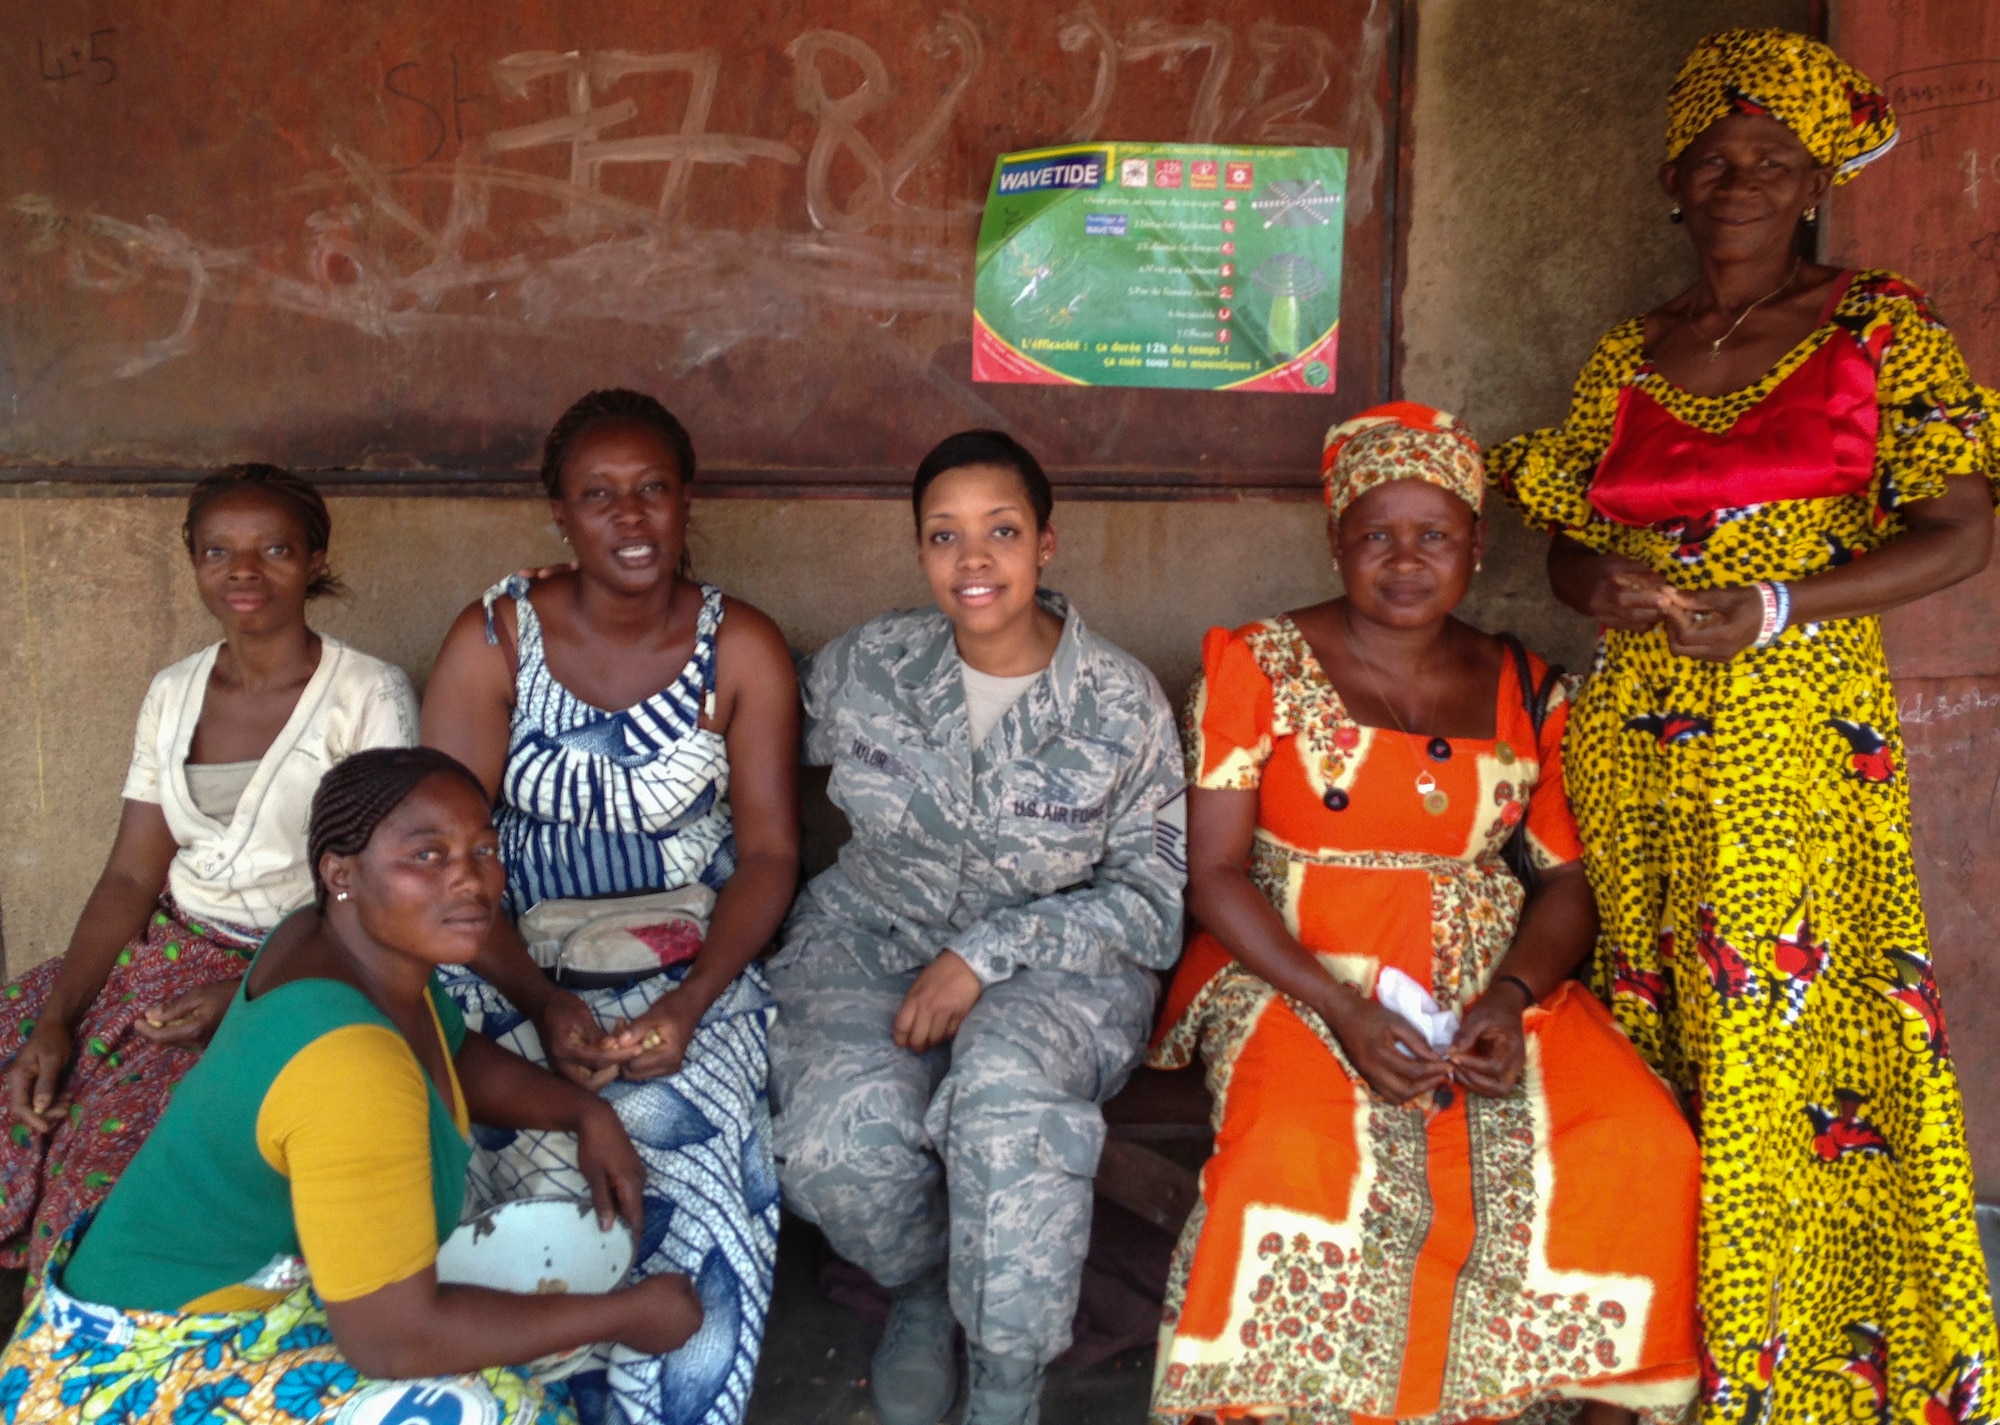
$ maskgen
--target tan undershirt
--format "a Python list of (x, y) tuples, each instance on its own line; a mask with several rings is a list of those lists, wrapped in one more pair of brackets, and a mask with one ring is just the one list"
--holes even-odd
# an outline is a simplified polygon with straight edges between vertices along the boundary
[(231, 821), (245, 791), (260, 765), (258, 760), (217, 764), (185, 763), (184, 770), (190, 795), (196, 809), (212, 820), (225, 825)]
[(1010, 708), (1041, 675), (1041, 671), (1019, 676), (988, 675), (962, 663), (963, 687), (969, 722), (970, 746), (977, 748)]

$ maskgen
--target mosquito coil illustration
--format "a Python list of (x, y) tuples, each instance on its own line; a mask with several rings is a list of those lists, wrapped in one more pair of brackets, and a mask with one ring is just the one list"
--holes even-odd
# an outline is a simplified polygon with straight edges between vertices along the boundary
[(1331, 281), (1327, 273), (1303, 255), (1288, 252), (1276, 254), (1259, 264), (1250, 274), (1251, 286), (1273, 298), (1266, 323), (1271, 354), (1275, 357), (1285, 358), (1297, 355), (1302, 348), (1300, 326), (1301, 305), (1324, 291)]

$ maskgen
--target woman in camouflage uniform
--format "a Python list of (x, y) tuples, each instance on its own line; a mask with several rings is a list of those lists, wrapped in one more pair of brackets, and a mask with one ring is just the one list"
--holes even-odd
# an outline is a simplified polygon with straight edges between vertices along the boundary
[(1170, 707), (1143, 665), (1091, 633), (1064, 598), (1036, 587), (1055, 546), (1049, 483), (1032, 454), (999, 432), (966, 432), (944, 441), (919, 467), (913, 493), (921, 562), (937, 607), (881, 615), (833, 641), (806, 668), (807, 761), (833, 767), (829, 792), (854, 829), (837, 862), (803, 892), (769, 972), (780, 1015), (771, 1039), (775, 1147), (785, 1199), (895, 1295), (870, 1377), (886, 1425), (935, 1425), (955, 1398), (955, 1326), (968, 1334), (971, 1383), (966, 1425), (1025, 1425), (1036, 1420), (1041, 1369), (1070, 1344), (1104, 1123), (1098, 1106), (1120, 1087), (1144, 1049), (1161, 970), (1180, 950), (1184, 785)]

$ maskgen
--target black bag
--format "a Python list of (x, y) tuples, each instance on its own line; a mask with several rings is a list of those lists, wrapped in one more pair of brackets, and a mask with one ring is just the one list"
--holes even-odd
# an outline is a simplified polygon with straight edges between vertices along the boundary
[[(1550, 699), (1565, 670), (1554, 664), (1549, 665), (1539, 686), (1535, 682), (1527, 650), (1519, 639), (1511, 633), (1500, 633), (1499, 637), (1510, 653), (1519, 687), (1525, 697), (1528, 716), (1536, 737), (1536, 756), (1539, 761), (1539, 739), (1549, 713)], [(1539, 879), (1526, 838), (1526, 818), (1525, 814), (1501, 849), (1500, 854), (1510, 870), (1531, 895)]]

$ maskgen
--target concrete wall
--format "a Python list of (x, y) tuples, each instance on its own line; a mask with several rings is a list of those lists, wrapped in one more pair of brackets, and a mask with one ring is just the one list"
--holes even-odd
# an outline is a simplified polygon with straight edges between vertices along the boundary
[[(137, 704), (153, 671), (217, 636), (195, 592), (179, 537), (180, 503), (164, 499), (24, 499), (0, 502), (0, 624), (15, 633), (0, 659), (0, 778), (0, 908), (9, 976), (61, 950), (111, 841)], [(1176, 695), (1192, 674), (1202, 628), (1322, 599), (1334, 590), (1318, 506), (1263, 501), (1204, 505), (1079, 503), (1057, 509), (1059, 548), (1046, 582), (1072, 596), (1094, 627), (1149, 661)], [(370, 498), (333, 499), (334, 563), (354, 593), (316, 606), (314, 626), (404, 666), (421, 682), (451, 618), (495, 578), (517, 567), (565, 558), (541, 500), (452, 500)], [(698, 573), (771, 613), (797, 647), (810, 649), (876, 611), (924, 602), (907, 504), (889, 501), (796, 502), (716, 500), (697, 503), (693, 550)]]
[[(1614, 0), (1429, 0), (1420, 6), (1413, 222), (1404, 316), (1407, 394), (1462, 412), (1489, 439), (1558, 417), (1571, 378), (1594, 337), (1611, 322), (1669, 294), (1687, 279), (1686, 257), (1652, 177), (1661, 141), (1664, 89), (1683, 53), (1700, 33), (1738, 23), (1806, 24), (1807, 0), (1679, 3)], [(29, 497), (0, 504), (0, 714), (0, 920), (8, 975), (60, 951), (111, 840), (136, 704), (152, 671), (214, 637), (182, 561), (176, 501)], [(1072, 594), (1094, 626), (1147, 660), (1176, 694), (1190, 676), (1201, 630), (1322, 598), (1334, 590), (1316, 505), (1251, 502), (1062, 505), (1050, 584)], [(423, 675), (449, 617), (499, 573), (560, 555), (540, 501), (336, 499), (334, 558), (356, 592), (319, 613), (318, 626)], [(715, 501), (698, 503), (695, 553), (700, 573), (771, 612), (804, 649), (883, 607), (920, 601), (905, 505), (894, 502)], [(1572, 666), (1584, 657), (1589, 631), (1546, 598), (1540, 539), (1497, 510), (1495, 547), (1466, 616), (1487, 627), (1510, 627)]]

